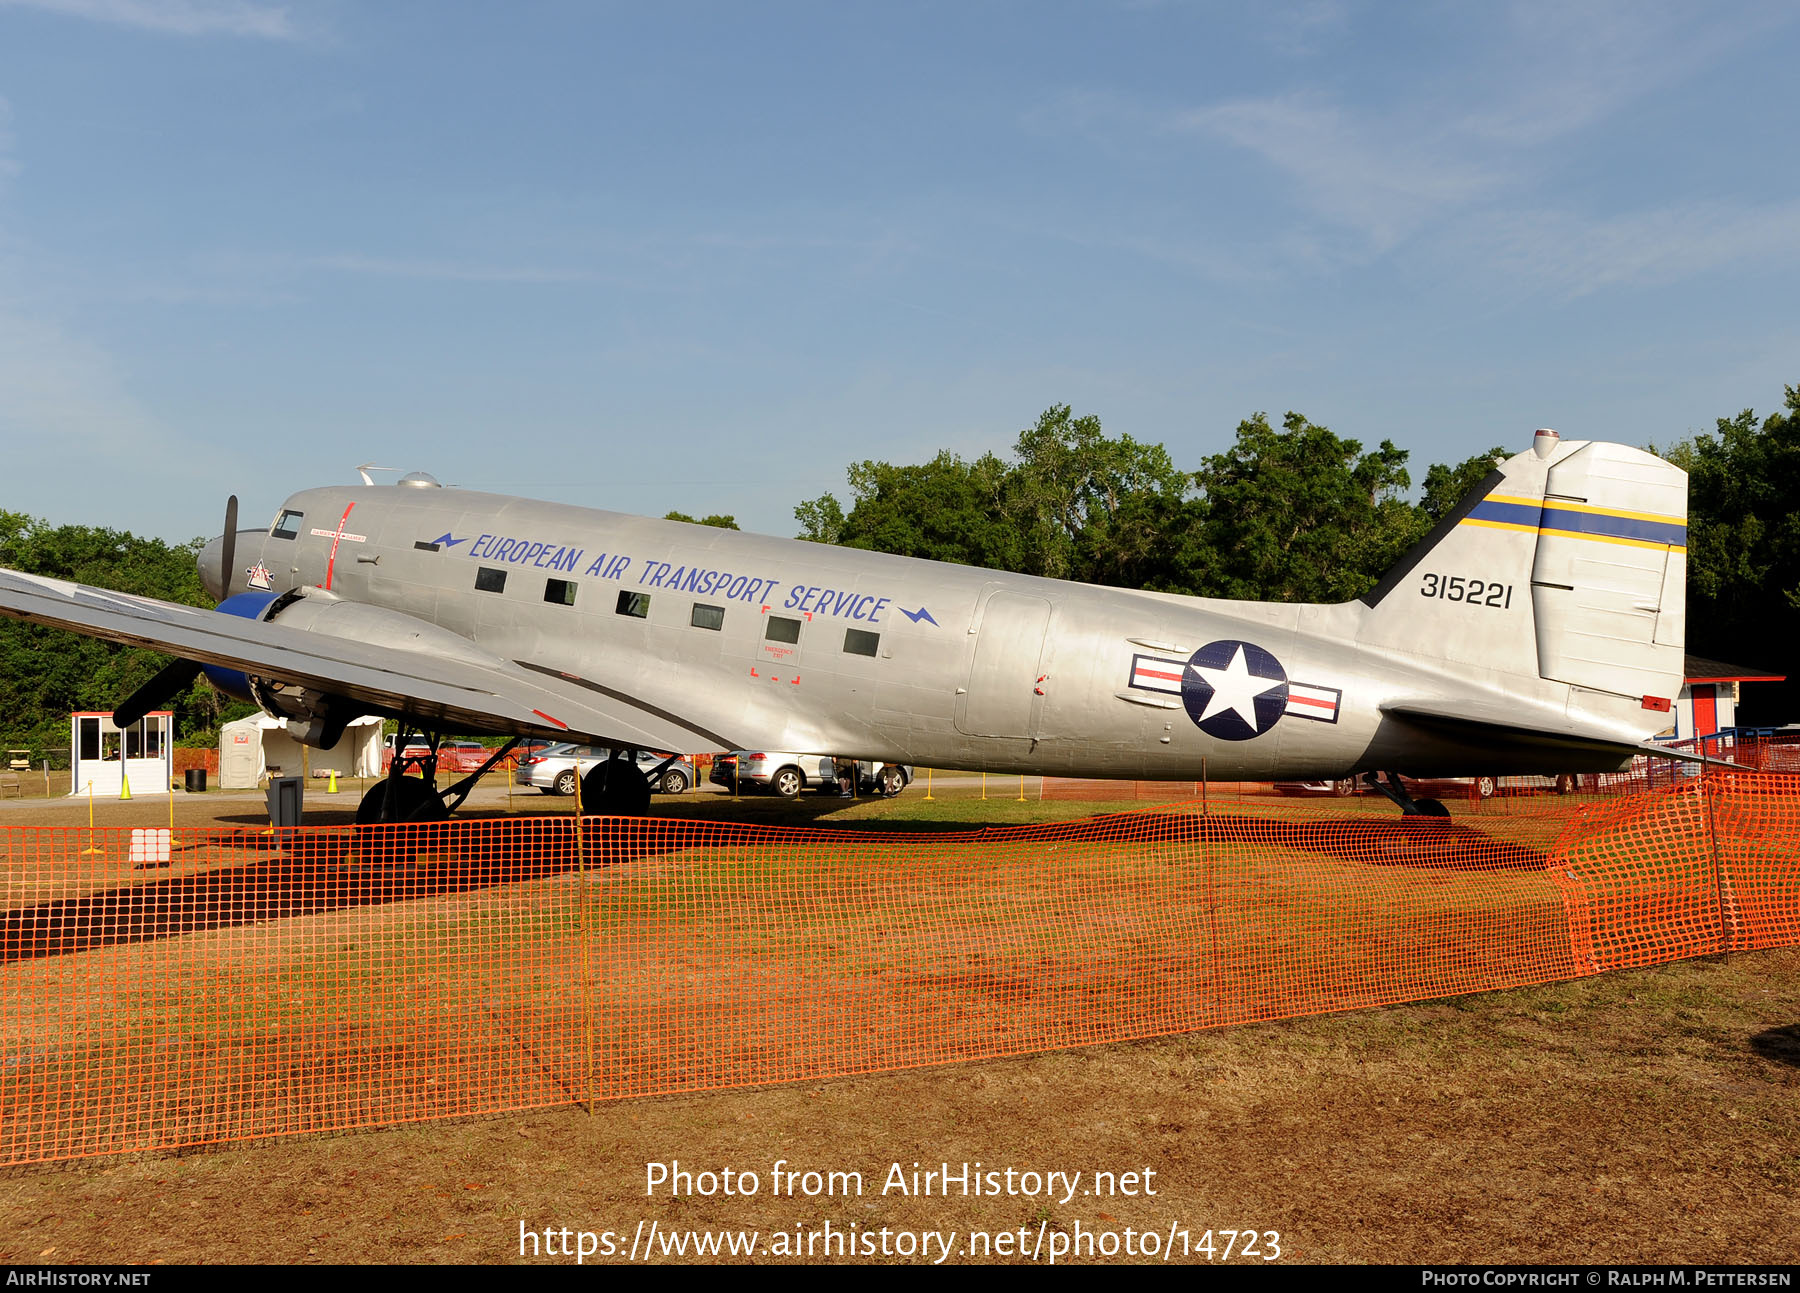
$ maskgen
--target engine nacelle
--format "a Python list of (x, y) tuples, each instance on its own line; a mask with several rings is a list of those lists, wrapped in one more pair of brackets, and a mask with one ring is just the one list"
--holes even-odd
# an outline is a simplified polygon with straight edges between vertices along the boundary
[[(504, 660), (454, 632), (403, 613), (349, 601), (319, 588), (301, 588), (279, 594), (249, 593), (234, 596), (218, 607), (221, 611), (305, 631), (414, 653), (423, 652), (485, 667), (504, 668)], [(269, 716), (288, 719), (288, 733), (300, 743), (320, 748), (332, 748), (346, 721), (359, 713), (345, 710), (350, 703), (311, 687), (209, 667), (205, 673), (223, 691), (255, 703)]]
[[(215, 608), (218, 612), (255, 620), (265, 619), (271, 605), (281, 596), (273, 592), (248, 591), (229, 596)], [(214, 665), (203, 666), (203, 674), (216, 689), (238, 700), (257, 703), (250, 686), (250, 681), (243, 672)]]

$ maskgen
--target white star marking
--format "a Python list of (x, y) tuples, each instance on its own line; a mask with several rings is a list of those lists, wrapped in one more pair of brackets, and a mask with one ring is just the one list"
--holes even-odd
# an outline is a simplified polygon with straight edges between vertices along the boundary
[(1283, 685), (1281, 680), (1258, 677), (1250, 674), (1246, 663), (1244, 649), (1240, 644), (1229, 664), (1224, 669), (1190, 664), (1189, 668), (1205, 680), (1213, 689), (1213, 693), (1198, 720), (1202, 724), (1211, 717), (1229, 710), (1234, 711), (1242, 718), (1253, 732), (1260, 733), (1262, 729), (1256, 718), (1255, 703), (1257, 698)]

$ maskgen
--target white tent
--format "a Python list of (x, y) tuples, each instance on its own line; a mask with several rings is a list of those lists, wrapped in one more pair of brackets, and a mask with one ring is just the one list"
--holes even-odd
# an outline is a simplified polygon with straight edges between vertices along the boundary
[(369, 715), (353, 721), (333, 749), (304, 748), (287, 733), (287, 720), (258, 714), (223, 725), (220, 735), (220, 787), (226, 789), (255, 787), (264, 776), (301, 776), (309, 772), (313, 778), (325, 778), (334, 770), (341, 779), (382, 775), (382, 719)]

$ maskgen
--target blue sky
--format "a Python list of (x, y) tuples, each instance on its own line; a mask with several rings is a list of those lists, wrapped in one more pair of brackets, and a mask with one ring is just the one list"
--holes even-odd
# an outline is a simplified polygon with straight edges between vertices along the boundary
[(353, 478), (359, 461), (430, 471), (446, 482), (632, 511), (733, 512), (748, 528), (789, 535), (794, 504), (842, 484), (848, 461), (1004, 451), (1044, 407), (1064, 402), (1195, 467), (1251, 412), (1297, 410), (1367, 444), (1392, 437), (1422, 470), (1553, 425), (1569, 437), (1668, 443), (1800, 382), (1800, 106), (1791, 90), (1800, 14), (1791, 4), (983, 3), (930, 4), (262, 3), (257, 0), (0, 0), (0, 507), (178, 539), (216, 532), (227, 492), (258, 522), (292, 489)]

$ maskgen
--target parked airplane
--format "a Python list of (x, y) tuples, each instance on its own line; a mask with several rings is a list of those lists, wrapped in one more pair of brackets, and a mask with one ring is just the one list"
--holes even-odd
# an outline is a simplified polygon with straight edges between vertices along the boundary
[[(1261, 604), (1098, 587), (447, 488), (419, 473), (390, 486), (323, 487), (292, 495), (267, 530), (236, 530), (232, 500), (225, 533), (201, 554), (201, 576), (224, 614), (0, 570), (0, 613), (176, 654), (180, 659), (119, 708), (129, 720), (206, 672), (220, 685), (287, 719), (299, 739), (329, 749), (353, 716), (382, 713), (436, 741), (449, 732), (587, 740), (622, 752), (587, 776), (582, 800), (588, 811), (631, 814), (648, 804), (648, 784), (624, 751), (777, 747), (944, 768), (1140, 779), (1317, 779), (1386, 770), (1420, 776), (1617, 770), (1666, 726), (1683, 676), (1686, 474), (1643, 450), (1538, 431), (1531, 449), (1504, 462), (1362, 599), (1339, 605)], [(472, 780), (445, 790), (397, 772), (368, 793), (365, 820), (439, 819), (460, 802)], [(1408, 812), (1442, 813), (1441, 805), (1413, 803), (1391, 778), (1384, 790)]]

